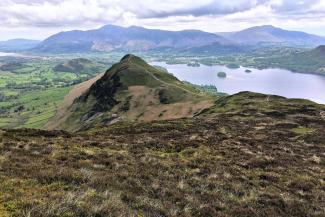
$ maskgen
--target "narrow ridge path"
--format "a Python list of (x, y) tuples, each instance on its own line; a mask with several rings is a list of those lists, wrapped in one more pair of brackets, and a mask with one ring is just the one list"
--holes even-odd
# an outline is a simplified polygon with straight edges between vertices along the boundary
[(188, 93), (198, 96), (203, 96), (202, 94), (196, 93), (195, 93), (184, 88), (174, 84), (168, 83), (158, 78), (154, 75), (146, 70), (144, 71), (156, 80), (168, 86), (172, 86), (182, 90)]

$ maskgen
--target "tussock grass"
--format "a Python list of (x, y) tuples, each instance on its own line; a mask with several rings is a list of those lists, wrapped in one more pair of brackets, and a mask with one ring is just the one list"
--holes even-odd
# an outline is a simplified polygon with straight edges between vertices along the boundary
[[(19, 130), (4, 130), (1, 134), (0, 157), (0, 189), (1, 201), (0, 212), (13, 216), (173, 216), (323, 216), (325, 212), (323, 204), (325, 196), (324, 186), (325, 164), (320, 154), (325, 152), (324, 121), (312, 114), (294, 118), (298, 111), (290, 113), (286, 120), (261, 116), (247, 119), (245, 114), (217, 114), (213, 117), (159, 121), (147, 123), (125, 122), (85, 132), (71, 134), (61, 131)], [(312, 126), (313, 131), (297, 136), (291, 129), (305, 125)]]

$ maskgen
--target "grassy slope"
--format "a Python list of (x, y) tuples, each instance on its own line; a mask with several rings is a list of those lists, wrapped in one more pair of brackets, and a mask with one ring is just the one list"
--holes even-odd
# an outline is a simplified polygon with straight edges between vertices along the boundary
[[(28, 213), (32, 216), (251, 216), (324, 216), (325, 212), (324, 206), (325, 192), (324, 185), (325, 163), (322, 155), (325, 151), (324, 118), (321, 114), (325, 107), (304, 101), (288, 101), (283, 98), (270, 97), (268, 104), (281, 105), (276, 112), (269, 112), (260, 105), (268, 96), (242, 93), (235, 96), (226, 98), (216, 103), (219, 108), (223, 107), (226, 113), (212, 114), (193, 119), (183, 119), (145, 123), (122, 123), (105, 128), (94, 129), (88, 132), (72, 135), (57, 131), (53, 132), (30, 130), (7, 130), (1, 132), (0, 156), (0, 201), (6, 211), (15, 216), (22, 216), (22, 213)], [(230, 105), (223, 105), (223, 101), (228, 101)]]
[(276, 117), (286, 117), (286, 113), (295, 112), (307, 113), (311, 113), (319, 110), (324, 107), (308, 100), (300, 99), (287, 99), (284, 97), (273, 95), (267, 95), (258, 93), (248, 92), (240, 92), (240, 93), (228, 96), (225, 96), (221, 98), (216, 100), (214, 106), (204, 110), (198, 115), (207, 116), (212, 116), (219, 113), (228, 114), (235, 114), (240, 113), (241, 115), (251, 117), (267, 115), (272, 115)]

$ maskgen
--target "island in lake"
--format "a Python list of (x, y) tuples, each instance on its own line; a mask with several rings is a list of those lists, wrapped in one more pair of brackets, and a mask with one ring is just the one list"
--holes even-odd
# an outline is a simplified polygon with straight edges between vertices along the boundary
[(227, 76), (228, 75), (224, 72), (218, 72), (217, 76), (220, 78), (226, 78)]
[(187, 66), (192, 67), (200, 67), (200, 64), (197, 62), (192, 63), (194, 62), (190, 63), (188, 63)]

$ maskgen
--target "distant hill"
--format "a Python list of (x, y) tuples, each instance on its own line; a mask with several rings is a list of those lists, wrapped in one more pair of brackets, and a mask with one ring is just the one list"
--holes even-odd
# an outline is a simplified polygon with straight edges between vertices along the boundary
[(120, 62), (112, 66), (105, 74), (79, 85), (66, 96), (66, 100), (63, 103), (56, 117), (48, 123), (47, 128), (51, 129), (56, 128), (73, 131), (96, 126), (106, 125), (122, 119), (146, 121), (165, 119), (172, 119), (184, 117), (191, 117), (196, 113), (205, 108), (210, 106), (212, 102), (210, 97), (193, 87), (180, 81), (175, 77), (167, 72), (151, 66), (139, 57), (132, 55), (125, 55)]
[(308, 52), (310, 56), (316, 59), (321, 60), (325, 62), (325, 45), (321, 45), (317, 47), (309, 52)]
[[(312, 50), (300, 53), (293, 54), (288, 57), (287, 60), (292, 67), (294, 71), (302, 72), (317, 73), (325, 74), (325, 45), (321, 45)], [(283, 59), (286, 60), (286, 58)]]
[(70, 72), (78, 74), (84, 73), (88, 73), (92, 74), (97, 68), (95, 64), (90, 60), (83, 58), (76, 58), (78, 59), (73, 59), (63, 63), (61, 63), (55, 66), (53, 70), (57, 72)]
[(14, 72), (14, 71), (23, 67), (25, 66), (21, 63), (17, 62), (7, 62), (9, 63), (1, 64), (0, 65), (0, 69), (1, 71), (5, 71)]
[(263, 58), (259, 58), (257, 61), (266, 67), (282, 68), (297, 72), (306, 73), (314, 73), (325, 74), (325, 45), (321, 45), (316, 48), (301, 52), (290, 53), (286, 55), (278, 57)]
[(228, 39), (236, 42), (242, 44), (256, 45), (257, 44), (274, 44), (274, 43), (278, 44), (282, 43), (283, 44), (295, 45), (306, 46), (316, 46), (325, 43), (325, 38), (319, 36), (297, 31), (292, 31), (286, 30), (269, 25), (265, 25), (263, 26), (259, 26), (253, 27), (236, 32), (220, 33), (216, 33), (223, 36)]
[(127, 27), (123, 27), (112, 25), (107, 25), (98, 29), (86, 31), (77, 31), (79, 30), (58, 33), (46, 39), (33, 50), (39, 52), (51, 52), (55, 53), (78, 52), (101, 51), (123, 50), (132, 51), (142, 51), (154, 49), (177, 48), (187, 48), (207, 45), (216, 42), (223, 44), (230, 43), (229, 40), (214, 34), (196, 30), (174, 31), (170, 31), (150, 29), (135, 26)]
[(22, 51), (31, 49), (37, 46), (37, 45), (41, 42), (37, 40), (21, 39), (13, 39), (5, 41), (0, 41), (0, 51), (9, 52)]

